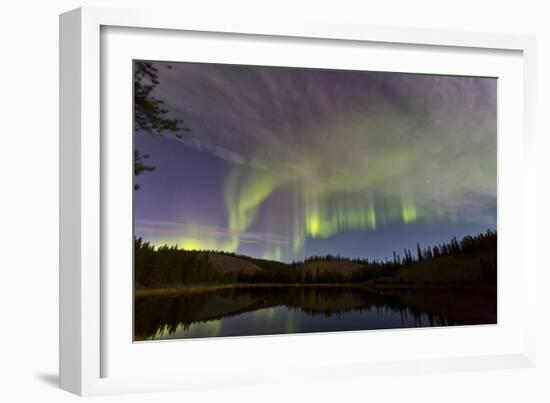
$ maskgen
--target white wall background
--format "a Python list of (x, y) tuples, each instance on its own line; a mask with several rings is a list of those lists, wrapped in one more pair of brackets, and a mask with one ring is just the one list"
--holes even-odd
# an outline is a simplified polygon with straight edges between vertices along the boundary
[[(538, 35), (538, 119), (540, 184), (538, 213), (540, 223), (538, 238), (540, 257), (546, 251), (543, 228), (548, 226), (550, 198), (548, 187), (550, 128), (546, 118), (550, 108), (550, 11), (545, 9), (545, 2), (526, 0), (515, 2), (467, 0), (447, 2), (434, 0), (322, 1), (275, 0), (270, 2), (237, 0), (216, 1), (212, 0), (149, 0), (73, 1), (14, 0), (2, 2), (0, 9), (0, 246), (0, 399), (5, 402), (32, 401), (67, 402), (78, 398), (57, 389), (58, 325), (58, 223), (58, 14), (81, 5), (93, 5), (117, 7), (186, 7), (181, 18), (192, 18), (193, 13), (218, 14), (230, 17), (235, 13), (279, 19), (308, 14), (330, 19), (378, 25), (463, 29), (477, 31), (521, 33)], [(403, 376), (398, 378), (374, 377), (332, 384), (306, 384), (301, 387), (266, 387), (92, 398), (101, 401), (131, 402), (176, 401), (263, 401), (272, 402), (305, 400), (326, 402), (355, 400), (444, 402), (485, 401), (549, 401), (550, 359), (548, 313), (545, 308), (550, 308), (546, 287), (550, 280), (545, 268), (541, 267), (539, 300), (541, 324), (538, 334), (538, 367), (531, 369), (433, 375)]]

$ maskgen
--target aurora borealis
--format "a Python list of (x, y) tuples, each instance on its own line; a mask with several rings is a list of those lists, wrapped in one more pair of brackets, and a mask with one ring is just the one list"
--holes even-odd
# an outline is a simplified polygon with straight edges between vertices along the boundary
[(433, 244), (449, 238), (496, 228), (496, 101), (497, 79), (489, 78), (273, 67), (242, 66), (188, 63), (155, 63), (160, 78), (153, 95), (163, 100), (170, 116), (182, 118), (189, 129), (181, 137), (135, 132), (135, 148), (148, 155), (157, 170), (135, 177), (141, 188), (134, 193), (135, 234), (156, 245), (169, 244), (188, 249), (215, 249), (236, 252), (252, 256), (288, 261), (316, 254), (339, 254), (351, 257), (383, 258), (417, 244)]

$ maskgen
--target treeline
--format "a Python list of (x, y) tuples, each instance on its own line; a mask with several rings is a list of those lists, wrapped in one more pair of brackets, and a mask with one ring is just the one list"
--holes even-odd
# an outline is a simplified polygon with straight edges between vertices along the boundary
[(465, 254), (474, 254), (484, 250), (495, 249), (497, 244), (497, 235), (496, 231), (487, 230), (486, 232), (474, 236), (468, 235), (459, 240), (454, 236), (449, 242), (440, 244), (431, 247), (421, 248), (418, 242), (415, 253), (408, 249), (404, 249), (404, 256), (402, 257), (395, 252), (393, 254), (393, 262), (398, 265), (407, 266), (419, 262), (442, 256), (447, 256)]
[(331, 270), (319, 270), (318, 268), (314, 270), (306, 267), (302, 264), (293, 263), (277, 269), (278, 270), (267, 270), (262, 268), (262, 270), (253, 272), (238, 272), (236, 278), (236, 282), (243, 283), (285, 283), (289, 284), (304, 283), (318, 283), (322, 284), (331, 283), (342, 283), (350, 281), (350, 276), (343, 272), (335, 269)]
[[(344, 257), (339, 254), (337, 255), (328, 254), (326, 255), (313, 255), (303, 260), (303, 263), (314, 262), (324, 261), (329, 262), (348, 262), (362, 264), (369, 264), (369, 259), (357, 257), (355, 258)], [(292, 261), (297, 264), (302, 263), (301, 261)], [(377, 261), (373, 260), (371, 263)]]
[(214, 268), (209, 258), (209, 254), (193, 251), (188, 251), (180, 249), (175, 246), (162, 246), (156, 249), (147, 242), (142, 242), (141, 238), (134, 240), (134, 278), (136, 283), (150, 287), (161, 286), (169, 284), (176, 284), (187, 283), (191, 284), (204, 283), (215, 283), (223, 281), (220, 275)]
[[(234, 253), (219, 251), (189, 251), (166, 245), (156, 248), (139, 238), (135, 240), (134, 250), (135, 258), (135, 282), (146, 287), (154, 287), (181, 284), (266, 283), (360, 283), (383, 277), (392, 276), (400, 270), (417, 263), (447, 256), (478, 256), (484, 282), (496, 282), (496, 256), (497, 232), (489, 230), (487, 232), (473, 236), (466, 236), (459, 241), (455, 236), (449, 242), (423, 248), (418, 243), (415, 252), (405, 248), (402, 256), (394, 251), (392, 259), (378, 260), (371, 260), (359, 258), (351, 259), (337, 255), (313, 256), (301, 261), (295, 261), (288, 264), (281, 262), (254, 258)], [(215, 254), (228, 255), (255, 264), (260, 270), (217, 271), (209, 257)], [(349, 271), (338, 268), (337, 262), (355, 263), (359, 266)], [(311, 267), (314, 262), (335, 262), (334, 268)]]

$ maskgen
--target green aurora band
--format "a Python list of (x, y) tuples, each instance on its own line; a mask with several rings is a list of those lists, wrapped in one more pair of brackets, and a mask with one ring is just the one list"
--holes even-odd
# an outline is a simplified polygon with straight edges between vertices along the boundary
[[(354, 145), (344, 150), (338, 150), (338, 145), (325, 143), (311, 144), (309, 151), (298, 156), (294, 153), (264, 154), (256, 158), (263, 163), (247, 166), (234, 164), (226, 179), (224, 190), (229, 236), (209, 238), (204, 235), (186, 234), (185, 238), (178, 240), (178, 244), (185, 249), (216, 249), (236, 252), (240, 245), (240, 239), (255, 223), (262, 205), (278, 190), (295, 195), (291, 212), (273, 212), (275, 216), (292, 215), (287, 235), (291, 238), (290, 244), (276, 243), (267, 243), (263, 257), (277, 260), (302, 251), (308, 239), (325, 238), (344, 232), (359, 230), (372, 230), (391, 221), (409, 224), (419, 221), (457, 221), (458, 214), (447, 202), (460, 190), (467, 193), (468, 189), (459, 189), (463, 176), (469, 174), (481, 181), (487, 180), (495, 172), (480, 173), (475, 166), (468, 168), (469, 158), (466, 165), (455, 164), (456, 173), (452, 174), (449, 170), (433, 170), (427, 179), (418, 180), (418, 176), (413, 173), (425, 170), (426, 161), (434, 158), (434, 146), (425, 142), (418, 136), (411, 142), (412, 120), (388, 115), (384, 120), (373, 119), (350, 126), (333, 128), (340, 133), (340, 143)], [(460, 147), (458, 135), (447, 142), (446, 147)], [(334, 154), (346, 156), (335, 161)], [(437, 198), (432, 192), (433, 187), (437, 187)], [(439, 154), (445, 149), (437, 149)]]

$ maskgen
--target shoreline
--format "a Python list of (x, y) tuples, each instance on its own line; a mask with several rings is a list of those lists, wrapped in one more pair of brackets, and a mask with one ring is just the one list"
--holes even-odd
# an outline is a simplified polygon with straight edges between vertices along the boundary
[(382, 284), (356, 283), (229, 283), (227, 284), (210, 284), (155, 288), (134, 288), (134, 298), (153, 296), (170, 295), (181, 295), (201, 293), (234, 288), (273, 288), (277, 287), (296, 288), (306, 288), (313, 287), (317, 288), (326, 287), (341, 287), (362, 289), (366, 291), (401, 290), (484, 290), (488, 290), (496, 288), (496, 286), (481, 284), (413, 284), (404, 284), (400, 283), (396, 284), (380, 283)]
[(134, 289), (134, 296), (139, 297), (172, 294), (189, 294), (214, 291), (218, 290), (236, 288), (263, 288), (286, 287), (302, 288), (309, 287), (344, 287), (367, 288), (365, 284), (347, 283), (308, 283), (306, 284), (300, 283), (229, 283), (227, 284), (203, 285), (193, 285), (173, 287), (153, 288), (146, 288)]

